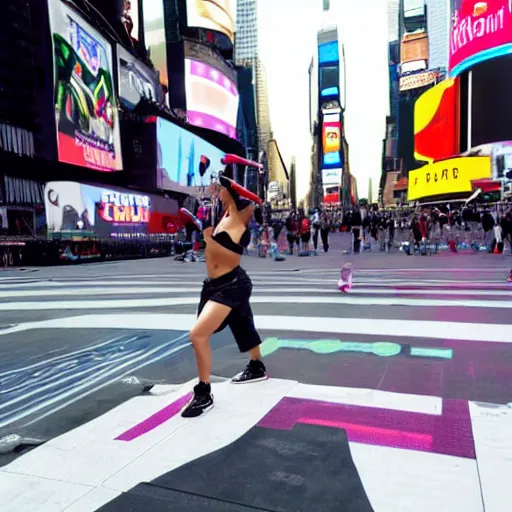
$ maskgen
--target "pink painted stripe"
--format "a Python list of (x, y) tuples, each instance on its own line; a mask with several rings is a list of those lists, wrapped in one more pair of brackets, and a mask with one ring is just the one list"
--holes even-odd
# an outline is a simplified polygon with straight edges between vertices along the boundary
[(131, 441), (148, 433), (178, 414), (184, 406), (185, 406), (192, 396), (192, 392), (180, 398), (151, 416), (137, 425), (133, 427), (117, 437), (115, 440), (124, 441)]

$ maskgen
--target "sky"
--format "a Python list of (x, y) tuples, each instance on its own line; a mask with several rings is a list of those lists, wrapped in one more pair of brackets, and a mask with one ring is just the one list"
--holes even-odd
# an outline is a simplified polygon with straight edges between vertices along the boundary
[(382, 141), (385, 135), (385, 120), (389, 107), (387, 2), (383, 0), (354, 1), (350, 0), (332, 0), (329, 13), (322, 13), (322, 0), (258, 0), (259, 48), (260, 57), (267, 70), (268, 91), (272, 128), (284, 159), (288, 166), (295, 155), (297, 164), (297, 196), (300, 201), (308, 192), (311, 169), (311, 150), (312, 140), (309, 130), (309, 95), (308, 68), (316, 48), (317, 30), (337, 25), (339, 39), (345, 46), (347, 73), (347, 101), (345, 117), (345, 128), (350, 154), (350, 170), (357, 180), (359, 198), (367, 197), (369, 178), (373, 181), (373, 200), (376, 200), (381, 170), (382, 152)]

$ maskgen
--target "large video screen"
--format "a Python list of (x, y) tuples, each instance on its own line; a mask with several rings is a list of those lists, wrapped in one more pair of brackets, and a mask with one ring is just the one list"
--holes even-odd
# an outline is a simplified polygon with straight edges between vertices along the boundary
[(143, 97), (150, 101), (157, 102), (161, 101), (161, 91), (158, 78), (158, 73), (143, 64), (134, 56), (118, 44), (117, 49), (118, 58), (119, 90), (120, 100), (130, 109), (134, 109)]
[(48, 182), (45, 188), (45, 209), (49, 235), (70, 232), (77, 235), (92, 235), (107, 238), (121, 234), (159, 234), (172, 233), (175, 226), (180, 225), (178, 201), (174, 199), (140, 193), (129, 190), (117, 188), (108, 188), (73, 182)]
[(339, 152), (341, 148), (341, 133), (340, 114), (326, 114), (323, 118), (323, 150), (324, 154), (329, 153), (335, 152)]
[(113, 79), (112, 49), (110, 44), (90, 25), (86, 22), (73, 10), (59, 0), (50, 0), (49, 9), (54, 55), (55, 95), (55, 109), (57, 132), (59, 161), (107, 172), (122, 170), (122, 162), (118, 111)]
[(217, 31), (226, 35), (233, 43), (236, 26), (236, 0), (187, 0), (187, 18), (188, 26), (193, 27), (198, 27)]
[(339, 62), (339, 54), (338, 41), (331, 41), (326, 43), (321, 44), (318, 48), (319, 60), (319, 65), (330, 64)]
[(149, 221), (151, 205), (150, 196), (120, 191), (73, 182), (48, 182), (45, 188), (45, 207), (49, 234), (63, 232), (75, 231), (93, 233), (103, 236), (109, 236), (114, 233), (146, 232)]
[(508, 0), (488, 0), (484, 2), (480, 2), (473, 0), (453, 0), (454, 8), (450, 42), (449, 71), (451, 77), (455, 77), (465, 70), (480, 62), (511, 53), (512, 49), (512, 2)]
[(167, 64), (167, 53), (165, 27), (164, 14), (164, 0), (143, 0), (143, 8), (144, 30), (145, 42), (150, 54), (151, 61), (160, 74), (160, 83), (169, 86)]
[(205, 193), (210, 184), (212, 172), (217, 172), (223, 168), (221, 161), (226, 154), (211, 144), (205, 141), (198, 136), (166, 120), (159, 118), (157, 124), (158, 170), (157, 187), (163, 190), (176, 191), (191, 194), (198, 194)]
[(218, 69), (201, 61), (185, 58), (185, 85), (188, 122), (192, 125), (213, 130), (226, 135), (236, 140), (236, 127), (239, 99), (238, 89), (234, 81), (229, 78)]

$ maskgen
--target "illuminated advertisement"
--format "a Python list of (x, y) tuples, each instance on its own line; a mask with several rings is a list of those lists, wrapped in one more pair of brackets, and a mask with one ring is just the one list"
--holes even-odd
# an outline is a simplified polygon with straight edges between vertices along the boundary
[(180, 225), (179, 214), (179, 204), (177, 200), (153, 195), (138, 193), (128, 190), (96, 186), (74, 182), (48, 182), (45, 188), (45, 209), (49, 235), (72, 231), (76, 236), (93, 234), (102, 237), (110, 237), (122, 233), (153, 234), (163, 234), (175, 231), (175, 226)]
[(220, 32), (226, 35), (233, 43), (236, 26), (236, 0), (186, 0), (188, 26), (193, 27), (199, 27)]
[(139, 0), (124, 0), (124, 10), (122, 19), (125, 26), (127, 32), (131, 38), (137, 41), (139, 40)]
[(227, 65), (223, 59), (209, 47), (191, 42), (185, 42), (185, 86), (188, 122), (192, 125), (216, 131), (236, 140), (236, 128), (239, 100), (235, 71)]
[(409, 172), (408, 199), (410, 201), (428, 197), (462, 193), (471, 193), (473, 189), (471, 181), (491, 177), (491, 158), (488, 156), (481, 157), (461, 157), (440, 161)]
[(331, 153), (327, 153), (323, 155), (323, 167), (325, 168), (340, 167), (342, 163), (341, 158), (341, 156), (339, 152), (335, 152)]
[(171, 190), (190, 194), (199, 193), (204, 193), (210, 184), (212, 172), (218, 172), (222, 167), (221, 160), (225, 155), (225, 153), (196, 135), (166, 120), (159, 118), (157, 124), (158, 168), (157, 187), (164, 190)]
[(340, 201), (340, 185), (338, 184), (339, 185), (324, 186), (323, 188), (324, 194), (323, 198), (323, 202), (327, 204), (339, 203)]
[(50, 0), (49, 5), (50, 22), (54, 53), (55, 95), (55, 108), (59, 161), (107, 172), (122, 170), (121, 146), (117, 104), (113, 82), (112, 50), (110, 45), (97, 31), (66, 5), (58, 0)]
[(455, 77), (465, 70), (480, 62), (507, 54), (512, 53), (512, 3), (508, 0), (489, 0), (485, 1), (467, 0), (454, 0), (455, 7), (452, 24), (450, 39), (450, 47), (449, 66), (450, 76)]
[(146, 46), (149, 51), (151, 61), (159, 73), (161, 84), (168, 85), (167, 56), (165, 29), (163, 0), (143, 0), (144, 32)]
[(405, 34), (402, 39), (400, 51), (400, 60), (402, 65), (411, 62), (428, 61), (429, 53), (428, 37), (427, 32), (423, 31), (417, 33)]
[(332, 41), (319, 45), (318, 49), (319, 61), (319, 65), (330, 64), (339, 62), (339, 55), (338, 40)]
[(151, 201), (149, 196), (123, 192), (74, 182), (48, 182), (45, 188), (45, 205), (48, 228), (49, 233), (72, 231), (93, 232), (100, 235), (108, 235), (112, 233), (129, 232), (146, 232), (150, 217)]
[(341, 148), (341, 129), (340, 118), (339, 114), (328, 114), (324, 115), (323, 122), (323, 150), (324, 154), (329, 153), (335, 152), (339, 152)]
[(431, 162), (453, 156), (459, 153), (458, 116), (458, 80), (445, 80), (422, 94), (415, 102), (414, 111), (414, 155), (416, 160)]
[(143, 64), (125, 49), (118, 45), (117, 48), (118, 57), (119, 89), (120, 100), (130, 109), (134, 109), (143, 97), (150, 101), (156, 102), (161, 100), (161, 91), (158, 79), (158, 74)]
[(341, 185), (342, 179), (342, 168), (336, 169), (322, 169), (322, 183), (324, 186), (329, 185)]

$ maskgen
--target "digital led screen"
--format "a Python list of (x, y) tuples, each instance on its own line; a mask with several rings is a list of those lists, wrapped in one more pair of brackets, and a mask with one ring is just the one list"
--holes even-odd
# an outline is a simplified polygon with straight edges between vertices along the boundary
[(123, 21), (126, 29), (131, 38), (137, 41), (139, 40), (139, 0), (125, 0), (124, 5)]
[(489, 156), (477, 157), (462, 157), (450, 159), (430, 164), (409, 172), (408, 197), (408, 201), (429, 197), (461, 193), (472, 193), (472, 187), (471, 181), (491, 177), (491, 160)]
[(325, 187), (325, 185), (341, 185), (342, 179), (342, 171), (341, 167), (336, 169), (322, 169), (322, 183)]
[(339, 91), (338, 87), (329, 87), (327, 88), (322, 90), (321, 93), (322, 98), (335, 97), (339, 97)]
[(414, 143), (415, 159), (419, 161), (432, 161), (444, 159), (453, 156), (459, 152), (458, 143), (459, 139), (458, 128), (458, 81), (452, 80), (445, 80), (422, 94), (415, 102), (414, 111)]
[(512, 3), (508, 0), (488, 0), (484, 1), (466, 0), (454, 0), (454, 8), (450, 38), (449, 69), (451, 77), (455, 77), (465, 70), (482, 61), (492, 59), (499, 56), (512, 53)]
[(340, 167), (342, 163), (341, 158), (341, 156), (339, 152), (334, 152), (336, 153), (327, 153), (323, 155), (323, 166), (324, 168), (335, 167)]
[(134, 109), (142, 98), (155, 102), (161, 101), (161, 91), (158, 78), (158, 73), (143, 64), (125, 49), (118, 45), (117, 49), (118, 57), (119, 88), (120, 100), (130, 109)]
[(339, 54), (338, 41), (331, 41), (326, 43), (319, 45), (318, 49), (319, 59), (319, 65), (335, 63), (339, 62)]
[(117, 100), (113, 83), (112, 47), (91, 25), (86, 22), (73, 10), (59, 0), (49, 0), (49, 10), (54, 56), (55, 96), (55, 110), (59, 161), (106, 172), (122, 170), (122, 162)]
[(234, 81), (229, 78), (218, 69), (200, 61), (187, 58), (185, 62), (185, 85), (188, 122), (192, 125), (216, 131), (236, 140), (236, 127), (239, 99), (237, 86)]
[(323, 150), (324, 154), (329, 153), (335, 152), (339, 152), (341, 148), (341, 133), (340, 114), (325, 114), (323, 120)]
[(211, 144), (205, 141), (198, 136), (166, 120), (159, 118), (157, 124), (158, 170), (157, 187), (161, 189), (181, 192), (190, 194), (199, 193), (204, 193), (211, 182), (211, 172), (218, 172), (222, 167), (221, 160), (226, 154)]
[(167, 64), (167, 53), (165, 27), (164, 14), (164, 0), (143, 0), (144, 32), (146, 46), (149, 50), (151, 61), (159, 73), (161, 83), (169, 86)]
[(334, 87), (339, 88), (339, 66), (327, 66), (319, 68), (320, 80), (320, 89), (323, 90), (328, 89)]
[(193, 27), (199, 27), (220, 32), (226, 35), (233, 43), (236, 26), (236, 0), (187, 0), (187, 18), (188, 26)]
[(127, 191), (115, 190), (73, 182), (48, 182), (45, 188), (45, 205), (48, 228), (49, 233), (72, 231), (85, 231), (107, 236), (113, 233), (130, 232), (147, 232), (151, 207), (151, 198), (147, 195), (132, 193)]

